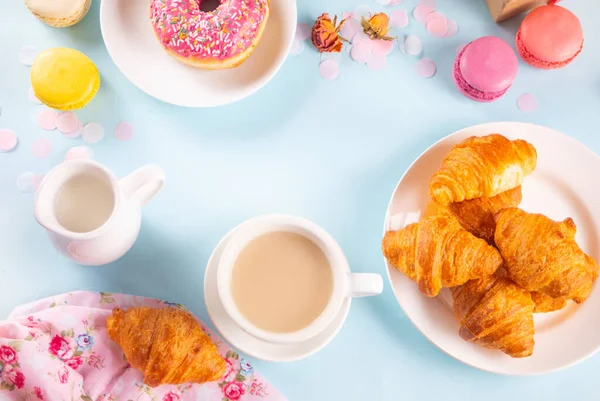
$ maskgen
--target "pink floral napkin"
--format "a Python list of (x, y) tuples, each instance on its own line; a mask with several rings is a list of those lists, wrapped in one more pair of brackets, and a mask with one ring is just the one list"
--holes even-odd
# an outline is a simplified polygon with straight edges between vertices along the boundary
[(184, 308), (180, 305), (158, 300), (128, 295), (90, 292), (74, 292), (45, 299), (18, 307), (14, 310), (6, 321), (0, 321), (0, 400), (52, 400), (111, 401), (143, 400), (162, 401), (192, 400), (217, 401), (286, 401), (284, 397), (264, 380), (244, 358), (227, 346), (223, 341), (200, 322), (203, 328), (216, 343), (222, 356), (226, 358), (227, 369), (223, 378), (217, 382), (200, 385), (166, 385), (153, 389), (143, 384), (141, 373), (129, 366), (119, 346), (108, 338), (105, 323), (113, 308), (118, 307), (124, 309), (135, 306), (148, 306), (156, 308), (172, 307)]

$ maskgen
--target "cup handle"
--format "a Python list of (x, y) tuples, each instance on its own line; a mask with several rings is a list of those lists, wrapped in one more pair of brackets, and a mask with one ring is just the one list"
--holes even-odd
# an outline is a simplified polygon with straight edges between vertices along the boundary
[(142, 167), (120, 180), (120, 186), (127, 198), (135, 197), (139, 200), (140, 205), (144, 205), (151, 199), (161, 190), (165, 183), (166, 178), (164, 172), (160, 166), (153, 164)]
[(351, 297), (361, 297), (378, 295), (382, 293), (383, 289), (383, 281), (381, 275), (373, 273), (349, 273), (349, 280), (350, 284), (349, 288)]

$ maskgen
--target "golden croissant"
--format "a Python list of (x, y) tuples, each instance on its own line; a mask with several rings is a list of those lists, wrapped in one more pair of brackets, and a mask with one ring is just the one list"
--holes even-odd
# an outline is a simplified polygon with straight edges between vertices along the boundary
[(483, 278), (469, 281), (463, 285), (451, 289), (454, 302), (453, 305), (454, 313), (461, 325), (459, 333), (462, 338), (467, 341), (472, 341), (487, 348), (500, 350), (512, 357), (517, 358), (530, 356), (533, 352), (534, 344), (534, 330), (533, 311), (534, 305), (529, 292), (521, 288), (507, 278), (493, 275)]
[(458, 220), (462, 227), (477, 237), (483, 239), (492, 245), (494, 236), (496, 224), (494, 220), (494, 215), (502, 209), (510, 207), (517, 207), (520, 203), (522, 199), (521, 185), (517, 187), (509, 190), (492, 197), (483, 197), (459, 202), (449, 203), (448, 208), (454, 217)]
[(421, 293), (431, 297), (436, 296), (443, 287), (452, 287), (462, 284), (471, 279), (492, 275), (502, 265), (502, 258), (498, 251), (483, 240), (475, 237), (461, 227), (459, 223), (451, 216), (442, 214), (430, 217), (418, 223), (411, 224), (398, 231), (390, 231), (385, 234), (382, 243), (383, 253), (388, 262), (418, 284)]
[(567, 300), (559, 298), (553, 298), (543, 292), (531, 291), (531, 297), (534, 302), (534, 313), (544, 313), (556, 311), (561, 309), (565, 307), (567, 303)]
[(505, 261), (505, 266), (508, 276), (516, 283), (527, 290), (543, 292), (553, 298), (572, 299), (578, 303), (583, 302), (589, 295), (598, 276), (598, 266), (595, 260), (583, 252), (575, 242), (576, 226), (572, 219), (568, 218), (561, 222), (556, 222), (541, 214), (531, 214), (517, 208), (509, 208), (501, 211), (495, 215), (496, 227), (495, 242)]
[(136, 369), (144, 374), (144, 383), (153, 388), (163, 384), (204, 383), (218, 380), (225, 374), (226, 362), (219, 354), (216, 346), (207, 334), (203, 331), (195, 317), (188, 312), (174, 308), (155, 309), (147, 307), (137, 307), (126, 310), (114, 309), (107, 321), (108, 336), (121, 347), (128, 362)]
[(441, 205), (482, 197), (491, 197), (521, 185), (525, 176), (529, 175), (535, 168), (537, 160), (537, 154), (534, 146), (523, 140), (510, 140), (499, 134), (492, 134), (481, 137), (470, 137), (452, 148), (443, 161), (441, 166), (430, 180), (429, 189), (432, 200)]

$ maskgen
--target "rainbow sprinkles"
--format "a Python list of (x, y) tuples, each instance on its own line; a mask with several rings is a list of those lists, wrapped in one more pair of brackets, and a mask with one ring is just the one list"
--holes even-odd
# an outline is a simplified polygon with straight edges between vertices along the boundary
[(260, 39), (269, 15), (269, 5), (268, 0), (222, 0), (218, 8), (210, 13), (200, 10), (200, 1), (192, 0), (152, 0), (150, 4), (150, 17), (156, 35), (163, 47), (173, 56), (183, 62), (200, 68), (217, 69), (234, 67), (242, 63), (250, 54)]

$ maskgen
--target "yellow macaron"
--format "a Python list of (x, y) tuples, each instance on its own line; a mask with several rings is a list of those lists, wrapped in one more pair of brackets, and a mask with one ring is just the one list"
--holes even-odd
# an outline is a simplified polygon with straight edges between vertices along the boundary
[(68, 48), (51, 48), (40, 53), (35, 59), (32, 65), (30, 77), (33, 90), (37, 98), (43, 103), (52, 108), (60, 110), (72, 110), (81, 108), (88, 104), (95, 96), (100, 86), (100, 77), (97, 67), (89, 58), (79, 51)]
[(68, 27), (76, 24), (84, 18), (90, 8), (91, 0), (24, 0), (26, 6), (33, 15), (43, 22), (51, 26), (58, 27)]

